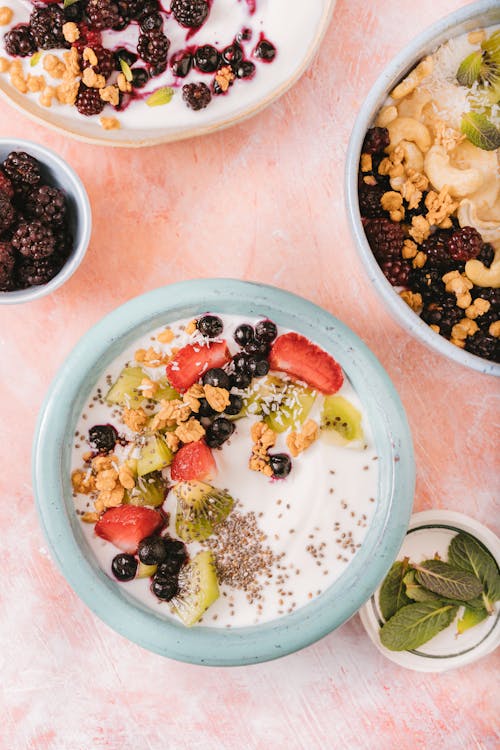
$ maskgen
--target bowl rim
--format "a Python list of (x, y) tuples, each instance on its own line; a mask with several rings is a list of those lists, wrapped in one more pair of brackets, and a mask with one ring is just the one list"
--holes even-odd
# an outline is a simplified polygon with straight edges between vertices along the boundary
[(117, 148), (138, 148), (147, 147), (184, 140), (214, 133), (245, 121), (258, 114), (280, 98), (304, 75), (318, 51), (329, 27), (338, 0), (324, 0), (325, 6), (315, 35), (304, 57), (301, 65), (285, 80), (260, 101), (247, 107), (238, 114), (226, 116), (222, 122), (200, 126), (194, 126), (183, 131), (165, 135), (159, 135), (140, 139), (120, 140), (97, 135), (87, 135), (80, 133), (74, 128), (57, 124), (50, 119), (49, 112), (42, 109), (32, 110), (16, 100), (7, 90), (0, 85), (0, 97), (16, 110), (33, 121), (59, 133), (89, 144)]
[[(361, 607), (384, 577), (399, 549), (407, 529), (413, 504), (415, 469), (410, 431), (401, 402), (386, 372), (367, 346), (346, 326), (323, 309), (300, 297), (274, 287), (230, 279), (203, 279), (178, 283), (154, 290), (129, 301), (104, 317), (85, 334), (67, 358), (52, 383), (40, 412), (33, 442), (32, 465), (33, 488), (39, 519), (54, 560), (71, 587), (90, 609), (108, 625), (132, 641), (156, 653), (182, 661), (213, 666), (245, 665), (270, 660), (298, 650), (318, 640), (346, 621)], [(344, 573), (319, 597), (290, 615), (257, 626), (231, 629), (204, 627), (189, 628), (160, 618), (153, 611), (139, 605), (131, 606), (110, 578), (87, 559), (73, 532), (64, 497), (62, 453), (71, 418), (71, 407), (83, 381), (95, 363), (101, 363), (112, 342), (123, 349), (125, 335), (136, 338), (139, 325), (153, 327), (153, 319), (169, 312), (179, 318), (188, 305), (190, 314), (200, 314), (207, 310), (221, 310), (221, 304), (241, 306), (244, 313), (258, 308), (259, 314), (290, 317), (297, 321), (297, 331), (316, 331), (315, 339), (320, 346), (339, 337), (351, 370), (376, 393), (377, 413), (383, 415), (383, 437), (391, 468), (387, 475), (388, 496), (381, 498), (378, 525), (372, 524), (365, 539), (371, 539), (370, 550), (361, 548)], [(342, 599), (338, 601), (335, 588), (344, 578)]]
[(58, 274), (46, 284), (36, 286), (26, 289), (9, 292), (0, 292), (0, 304), (20, 304), (33, 301), (50, 294), (64, 284), (75, 272), (81, 263), (87, 251), (90, 240), (92, 224), (92, 213), (89, 198), (85, 187), (76, 170), (54, 151), (46, 146), (29, 140), (5, 137), (0, 139), (0, 149), (6, 145), (13, 150), (22, 150), (32, 155), (43, 164), (50, 167), (56, 172), (64, 173), (71, 184), (72, 189), (71, 195), (75, 203), (75, 209), (76, 217), (82, 228), (80, 241), (74, 246), (71, 254)]
[(348, 219), (358, 256), (368, 274), (369, 278), (394, 320), (433, 350), (460, 364), (485, 374), (500, 376), (500, 364), (488, 361), (461, 349), (430, 329), (397, 294), (381, 270), (367, 241), (361, 222), (358, 199), (357, 179), (360, 154), (364, 137), (388, 93), (401, 78), (427, 53), (450, 37), (450, 32), (462, 24), (461, 32), (473, 28), (485, 14), (490, 14), (500, 23), (500, 10), (496, 0), (479, 0), (444, 17), (422, 32), (394, 57), (377, 78), (364, 100), (353, 127), (347, 151), (344, 180), (345, 186), (345, 202)]

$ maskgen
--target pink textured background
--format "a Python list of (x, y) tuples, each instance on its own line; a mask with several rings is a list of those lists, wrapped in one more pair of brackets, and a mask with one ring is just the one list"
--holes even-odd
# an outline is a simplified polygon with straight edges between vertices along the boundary
[(492, 526), (495, 519), (494, 489), (498, 490), (491, 419), (497, 382), (457, 366), (426, 350), (391, 321), (358, 265), (344, 215), (342, 187), (345, 149), (355, 114), (370, 86), (390, 57), (427, 24), (466, 3), (456, 0), (339, 0), (328, 35), (312, 68), (291, 92), (255, 119), (209, 138), (134, 152), (108, 150), (77, 143), (35, 125), (0, 102), (0, 134), (27, 137), (52, 146), (77, 169), (89, 191), (95, 218), (91, 247), (81, 268), (65, 287), (37, 303), (0, 310), (2, 540), (0, 602), (0, 750), (134, 750), (138, 748), (188, 750), (357, 748), (467, 750), (499, 747), (494, 657), (454, 673), (427, 676), (402, 670), (379, 655), (365, 635), (358, 617), (307, 650), (273, 663), (224, 671), (178, 664), (147, 653), (109, 630), (77, 599), (49, 559), (36, 518), (30, 482), (30, 445), (37, 412), (49, 382), (79, 337), (102, 316), (135, 295), (162, 284), (199, 276), (233, 276), (275, 284), (314, 300), (348, 323), (375, 351), (393, 379), (408, 411), (418, 460), (417, 509), (440, 507), (463, 511)]

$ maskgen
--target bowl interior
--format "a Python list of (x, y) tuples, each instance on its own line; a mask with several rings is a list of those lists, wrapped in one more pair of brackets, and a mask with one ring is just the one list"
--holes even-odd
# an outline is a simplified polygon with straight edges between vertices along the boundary
[[(228, 280), (187, 282), (160, 289), (131, 301), (105, 318), (84, 337), (70, 356), (53, 383), (41, 413), (34, 448), (34, 484), (40, 517), (55, 558), (69, 582), (85, 602), (105, 621), (127, 637), (156, 652), (185, 661), (219, 665), (251, 663), (277, 657), (307, 645), (334, 629), (356, 612), (384, 576), (399, 548), (405, 533), (413, 502), (414, 468), (410, 433), (400, 401), (384, 370), (363, 343), (345, 326), (323, 310), (300, 298), (277, 289)], [(362, 547), (339, 579), (311, 604), (285, 617), (253, 627), (226, 630), (209, 627), (188, 629), (147, 609), (131, 598), (99, 568), (84, 538), (73, 505), (70, 480), (71, 439), (81, 410), (99, 375), (115, 357), (138, 337), (155, 327), (208, 311), (270, 317), (283, 326), (296, 330), (311, 338), (337, 358), (361, 398), (371, 424), (379, 458), (379, 485), (375, 514)]]
[(349, 144), (346, 163), (346, 200), (348, 216), (357, 249), (371, 281), (385, 302), (394, 318), (412, 334), (425, 342), (428, 346), (453, 360), (484, 373), (500, 375), (500, 365), (469, 353), (452, 344), (442, 336), (433, 332), (409, 307), (399, 296), (385, 277), (374, 257), (363, 230), (359, 208), (357, 184), (358, 166), (363, 142), (366, 132), (373, 122), (379, 110), (385, 103), (388, 93), (422, 58), (431, 53), (442, 43), (453, 37), (478, 28), (500, 23), (500, 5), (494, 0), (483, 0), (465, 7), (441, 20), (420, 35), (395, 57), (381, 74), (365, 99), (354, 126)]
[(0, 142), (0, 164), (6, 158), (11, 151), (25, 151), (38, 160), (41, 168), (42, 181), (63, 191), (66, 196), (68, 211), (68, 226), (73, 238), (73, 248), (65, 264), (59, 273), (46, 284), (22, 290), (10, 292), (0, 292), (0, 303), (11, 303), (22, 302), (37, 298), (51, 292), (67, 280), (77, 268), (86, 251), (90, 236), (91, 213), (88, 197), (81, 180), (71, 167), (53, 151), (36, 143), (19, 139), (3, 138)]

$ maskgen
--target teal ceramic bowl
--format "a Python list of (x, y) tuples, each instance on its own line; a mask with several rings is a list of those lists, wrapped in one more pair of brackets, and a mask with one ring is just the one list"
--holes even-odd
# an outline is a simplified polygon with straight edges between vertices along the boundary
[[(390, 380), (376, 358), (353, 332), (330, 314), (306, 300), (276, 288), (226, 279), (185, 282), (158, 289), (132, 300), (107, 316), (86, 334), (67, 359), (51, 386), (38, 420), (33, 449), (33, 481), (40, 520), (54, 559), (72, 588), (97, 616), (118, 632), (145, 648), (171, 658), (192, 663), (222, 666), (251, 664), (280, 657), (311, 644), (340, 626), (366, 602), (382, 580), (396, 556), (406, 533), (413, 502), (415, 471), (410, 433), (402, 405)], [(258, 626), (230, 629), (199, 627), (187, 628), (142, 606), (99, 568), (91, 550), (84, 538), (73, 505), (70, 472), (71, 445), (77, 419), (98, 377), (114, 358), (137, 338), (155, 327), (186, 317), (192, 317), (207, 311), (269, 317), (281, 325), (311, 338), (338, 360), (364, 403), (375, 438), (380, 467), (376, 510), (363, 545), (343, 574), (320, 596), (304, 607), (291, 614)]]

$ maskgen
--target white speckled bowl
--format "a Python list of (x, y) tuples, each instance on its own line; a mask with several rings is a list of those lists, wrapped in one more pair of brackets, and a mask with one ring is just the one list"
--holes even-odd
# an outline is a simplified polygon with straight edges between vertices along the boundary
[(91, 210), (88, 196), (82, 182), (75, 171), (60, 157), (53, 151), (42, 145), (29, 141), (12, 138), (1, 138), (0, 143), (0, 164), (11, 151), (23, 151), (28, 153), (39, 161), (41, 165), (42, 178), (50, 184), (63, 190), (66, 194), (68, 206), (69, 227), (73, 236), (73, 249), (60, 272), (46, 284), (10, 292), (0, 292), (0, 304), (18, 304), (28, 302), (42, 297), (51, 293), (65, 283), (73, 274), (80, 264), (87, 250), (91, 231)]
[(359, 208), (357, 183), (358, 167), (362, 144), (366, 133), (391, 90), (423, 57), (436, 49), (439, 45), (452, 37), (471, 30), (500, 22), (500, 5), (497, 0), (482, 0), (465, 7), (439, 21), (421, 34), (396, 56), (379, 77), (363, 103), (353, 129), (348, 149), (346, 165), (346, 197), (348, 217), (360, 257), (375, 288), (382, 298), (393, 317), (414, 336), (436, 351), (453, 360), (485, 374), (500, 375), (500, 365), (469, 353), (457, 347), (435, 332), (415, 314), (399, 296), (384, 275), (371, 251), (362, 226)]

